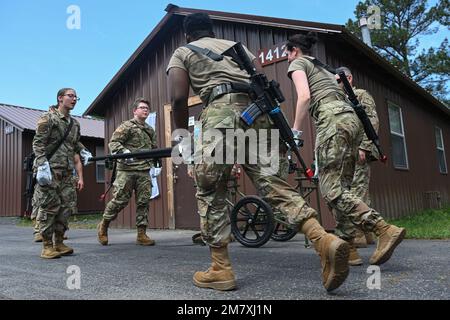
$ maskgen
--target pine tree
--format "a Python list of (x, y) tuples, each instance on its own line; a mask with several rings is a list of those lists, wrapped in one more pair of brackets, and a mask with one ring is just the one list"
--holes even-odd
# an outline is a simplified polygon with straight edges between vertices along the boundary
[(449, 0), (442, 0), (433, 6), (427, 7), (427, 0), (365, 0), (358, 3), (354, 13), (357, 19), (353, 20), (349, 19), (346, 26), (351, 32), (360, 38), (360, 31), (358, 25), (359, 18), (366, 15), (368, 6), (374, 5), (380, 8), (381, 18), (381, 29), (371, 29), (371, 38), (373, 47), (377, 52), (405, 74), (450, 107), (450, 95), (448, 81), (450, 77), (450, 49), (447, 37), (439, 47), (424, 49), (418, 54), (418, 48), (420, 44), (420, 36), (435, 34), (441, 27), (449, 29)]

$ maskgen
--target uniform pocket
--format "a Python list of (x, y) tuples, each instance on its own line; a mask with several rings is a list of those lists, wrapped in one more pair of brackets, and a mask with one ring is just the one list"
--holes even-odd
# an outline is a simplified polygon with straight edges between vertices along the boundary
[(347, 112), (354, 113), (354, 109), (351, 106), (344, 102), (339, 101), (339, 102), (333, 104), (332, 107), (332, 112), (334, 115), (338, 115), (344, 113), (349, 113)]

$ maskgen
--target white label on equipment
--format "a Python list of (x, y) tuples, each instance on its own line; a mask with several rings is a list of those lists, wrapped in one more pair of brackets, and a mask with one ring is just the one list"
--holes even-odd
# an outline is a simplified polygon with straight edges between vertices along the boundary
[(188, 122), (188, 126), (194, 126), (195, 122), (195, 118), (194, 116), (190, 116)]

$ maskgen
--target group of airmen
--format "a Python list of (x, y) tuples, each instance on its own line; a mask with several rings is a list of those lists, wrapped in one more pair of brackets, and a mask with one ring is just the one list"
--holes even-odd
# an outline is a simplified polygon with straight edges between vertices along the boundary
[[(281, 172), (268, 174), (258, 157), (257, 163), (240, 163), (243, 169), (254, 184), (261, 198), (281, 213), (291, 228), (296, 228), (311, 240), (320, 259), (323, 285), (328, 292), (338, 288), (348, 276), (349, 266), (363, 264), (355, 247), (361, 240), (371, 242), (373, 232), (377, 238), (377, 246), (369, 262), (378, 265), (386, 263), (407, 232), (402, 228), (386, 223), (381, 214), (371, 207), (369, 196), (370, 163), (380, 157), (371, 142), (365, 135), (360, 121), (341, 87), (337, 76), (314, 64), (310, 52), (317, 38), (311, 33), (291, 35), (286, 44), (289, 66), (287, 74), (296, 88), (297, 96), (292, 130), (296, 138), (300, 138), (308, 112), (314, 122), (316, 131), (315, 152), (321, 193), (337, 221), (335, 234), (326, 232), (317, 219), (319, 215), (286, 180)], [(92, 155), (80, 142), (80, 124), (69, 114), (78, 100), (75, 89), (63, 88), (57, 94), (57, 105), (42, 115), (38, 123), (32, 147), (36, 157), (34, 165), (37, 183), (33, 199), (35, 223), (35, 240), (43, 242), (42, 258), (51, 259), (74, 253), (73, 249), (64, 244), (64, 234), (68, 227), (68, 217), (76, 211), (76, 191), (83, 188), (82, 164), (87, 165)], [(270, 130), (275, 128), (268, 114), (262, 114), (250, 126), (240, 121), (240, 115), (252, 101), (248, 93), (237, 89), (234, 83), (249, 85), (249, 74), (227, 55), (218, 61), (205, 54), (182, 45), (174, 51), (166, 70), (168, 79), (175, 129), (188, 129), (188, 102), (190, 87), (204, 103), (200, 118), (202, 130), (215, 129), (224, 133), (228, 130)], [(202, 241), (209, 246), (212, 263), (206, 271), (198, 271), (193, 276), (193, 282), (197, 287), (219, 290), (231, 290), (236, 288), (236, 281), (229, 255), (228, 245), (231, 238), (226, 186), (234, 164), (209, 162), (193, 164)], [(149, 204), (152, 184), (149, 170), (156, 165), (152, 159), (129, 159), (118, 160), (113, 196), (106, 206), (102, 220), (97, 227), (98, 241), (103, 245), (108, 245), (108, 229), (111, 222), (128, 203), (134, 190), (136, 198), (136, 210), (137, 244), (148, 246), (156, 244), (147, 234)], [(132, 104), (133, 119), (123, 122), (115, 131), (108, 146), (112, 153), (128, 153), (157, 147), (155, 131), (145, 121), (150, 111), (150, 102), (141, 97)], [(236, 43), (215, 37), (211, 19), (204, 13), (194, 13), (185, 17), (183, 25), (187, 44), (221, 55)], [(357, 95), (374, 127), (378, 130), (378, 120), (373, 99), (367, 91), (354, 88)], [(230, 143), (217, 139), (203, 139), (200, 151), (214, 150)], [(278, 150), (270, 150), (282, 159), (286, 158), (286, 147), (281, 144)], [(246, 52), (255, 65), (258, 72), (263, 72), (255, 56), (244, 46)], [(349, 68), (341, 67), (349, 82), (354, 82)], [(159, 175), (162, 168), (155, 168), (153, 175)], [(77, 174), (76, 180), (73, 174), (74, 168)], [(270, 146), (270, 141), (261, 141)]]

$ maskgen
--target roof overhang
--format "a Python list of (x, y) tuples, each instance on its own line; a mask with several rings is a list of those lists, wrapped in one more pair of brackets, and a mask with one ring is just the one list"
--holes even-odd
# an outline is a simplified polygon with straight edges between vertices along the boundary
[(358, 50), (369, 57), (375, 63), (380, 65), (383, 69), (445, 113), (450, 117), (450, 109), (420, 86), (398, 70), (371, 48), (366, 45), (360, 40), (341, 25), (286, 19), (234, 13), (186, 8), (182, 8), (172, 4), (169, 4), (164, 11), (168, 12), (147, 37), (101, 92), (84, 113), (83, 116), (90, 115), (105, 116), (106, 111), (104, 107), (107, 98), (113, 94), (114, 90), (120, 83), (122, 77), (138, 58), (143, 51), (149, 46), (164, 26), (175, 16), (185, 16), (193, 13), (204, 12), (208, 14), (213, 20), (247, 24), (258, 25), (269, 27), (303, 31), (311, 31), (319, 33), (337, 35), (352, 45)]

